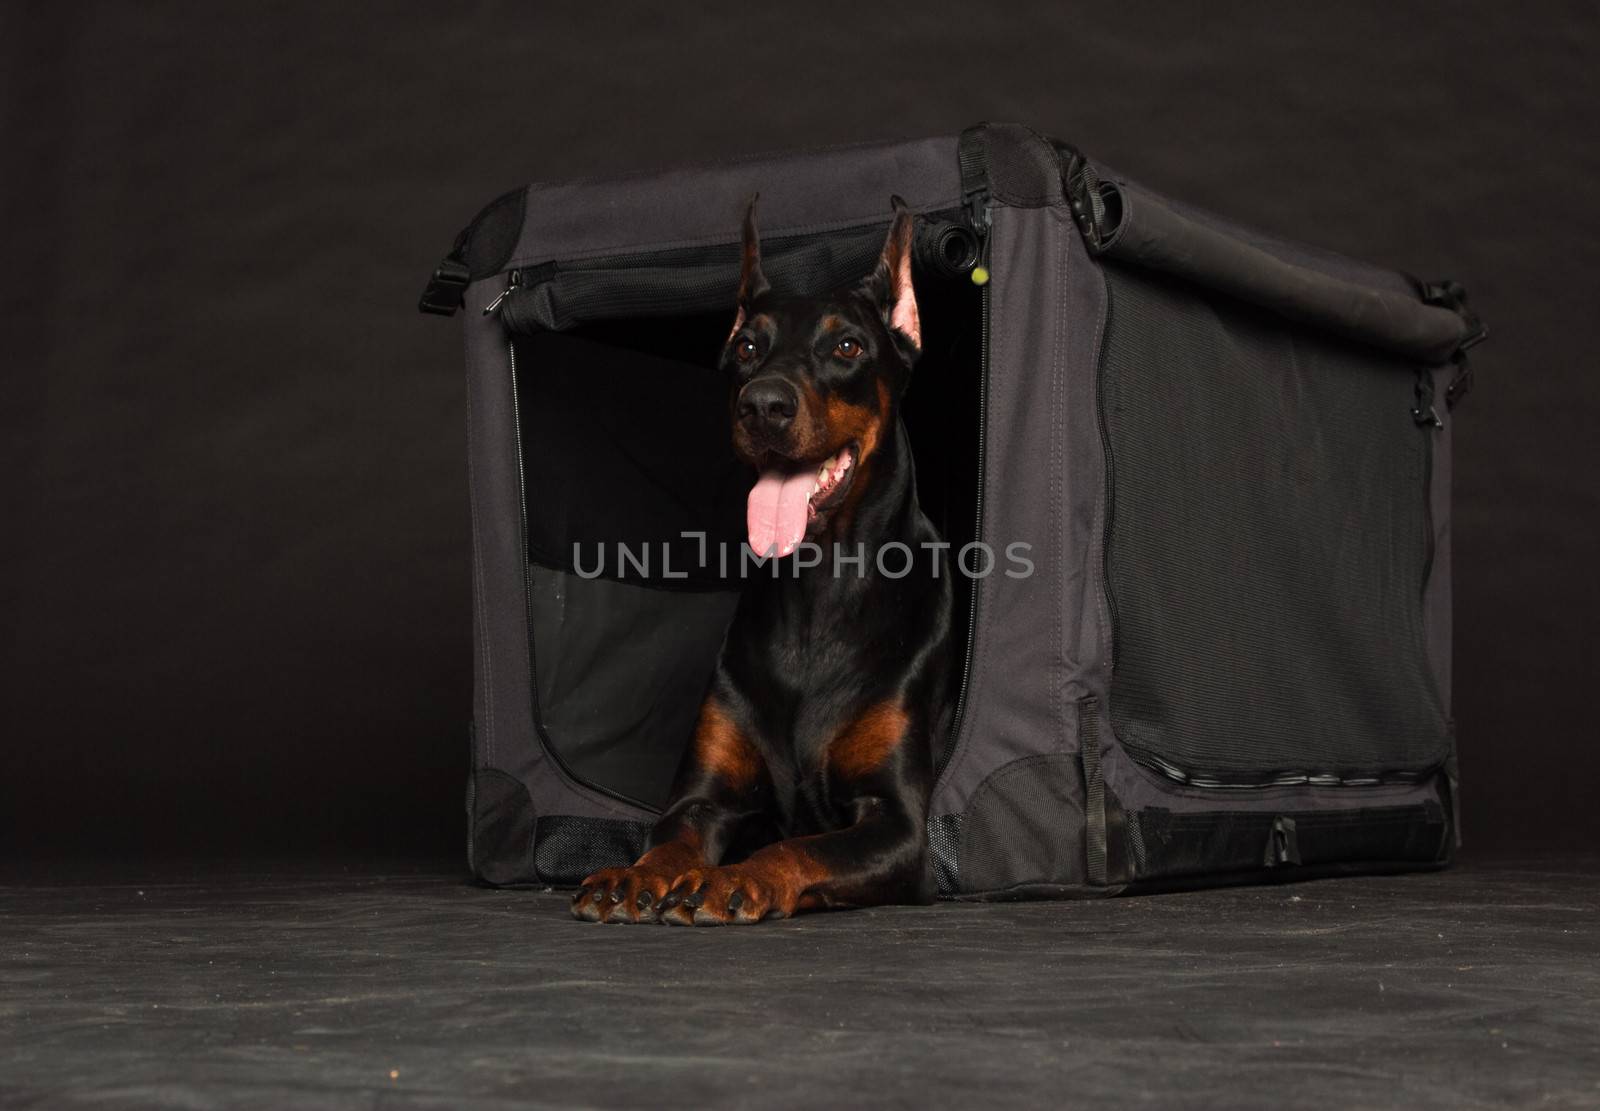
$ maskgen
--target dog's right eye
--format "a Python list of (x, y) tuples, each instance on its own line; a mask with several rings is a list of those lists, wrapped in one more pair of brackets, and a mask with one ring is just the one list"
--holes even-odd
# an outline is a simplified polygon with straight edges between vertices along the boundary
[(735, 355), (739, 362), (748, 362), (756, 356), (757, 350), (755, 342), (747, 337), (737, 341), (735, 345)]

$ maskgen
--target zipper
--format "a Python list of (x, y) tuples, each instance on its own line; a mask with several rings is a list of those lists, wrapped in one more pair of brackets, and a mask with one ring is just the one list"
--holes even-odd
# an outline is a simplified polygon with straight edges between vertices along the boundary
[(533, 583), (527, 549), (528, 517), (525, 475), (524, 449), (516, 357), (516, 343), (508, 340), (508, 351), (515, 455), (516, 459), (519, 515), (518, 552), (523, 574), (526, 633), (528, 652), (529, 684), (532, 721), (541, 741), (546, 749), (555, 755), (543, 728), (539, 699), (534, 637)]
[(1420, 431), (1424, 438), (1422, 468), (1422, 518), (1424, 534), (1424, 554), (1419, 589), (1419, 606), (1421, 641), (1420, 649), (1424, 665), (1424, 671), (1440, 717), (1449, 730), (1449, 714), (1429, 652), (1427, 631), (1428, 626), (1427, 594), (1433, 576), (1437, 550), (1432, 502), (1437, 437), (1442, 433), (1443, 421), (1430, 406), (1434, 421), (1421, 425)]
[(1419, 771), (1406, 771), (1346, 777), (1331, 773), (1285, 773), (1273, 774), (1254, 781), (1220, 779), (1191, 773), (1154, 755), (1124, 743), (1123, 747), (1133, 759), (1134, 763), (1165, 784), (1174, 784), (1197, 791), (1231, 793), (1304, 788), (1377, 789), (1422, 784), (1437, 775), (1443, 765), (1432, 765)]
[(519, 513), (519, 558), (522, 564), (527, 635), (530, 705), (534, 728), (543, 748), (566, 779), (570, 782), (650, 814), (660, 813), (657, 808), (621, 793), (588, 781), (572, 771), (549, 736), (543, 724), (539, 700), (535, 641), (532, 569), (527, 550), (528, 519), (522, 427), (514, 341), (508, 341), (514, 444), (516, 457)]
[[(991, 303), (990, 245), (992, 229), (992, 207), (987, 189), (968, 197), (968, 219), (980, 241), (979, 258), (970, 275), (980, 287), (981, 310), (979, 384), (977, 415), (978, 432), (977, 473), (975, 505), (974, 543), (983, 540), (983, 517), (986, 481), (987, 407), (990, 365)], [(981, 591), (974, 579), (962, 672), (951, 733), (951, 746), (946, 766), (954, 761), (967, 707), (972, 674)]]
[[(508, 284), (482, 311), (482, 315), (489, 316), (495, 313), (506, 299), (510, 295), (521, 285), (522, 273), (521, 269), (512, 269), (508, 274)], [(515, 390), (515, 384), (513, 378), (513, 393)]]
[(1120, 626), (1115, 594), (1111, 586), (1110, 541), (1115, 509), (1115, 490), (1114, 461), (1105, 401), (1107, 360), (1109, 345), (1105, 339), (1113, 333), (1114, 297), (1111, 285), (1101, 272), (1105, 294), (1105, 308), (1101, 326), (1100, 352), (1095, 372), (1095, 399), (1103, 462), (1104, 507), (1100, 538), (1100, 579), (1111, 630), (1107, 664), (1108, 671), (1114, 679), (1117, 657), (1116, 633)]
[(1438, 429), (1442, 428), (1442, 420), (1435, 424), (1423, 425), (1422, 432), (1424, 441), (1422, 468), (1423, 520), (1425, 546), (1421, 582), (1421, 591), (1425, 602), (1427, 589), (1432, 576), (1436, 548), (1432, 507), (1432, 488), (1434, 464), (1435, 438)]
[(469, 719), (467, 731), (468, 735), (469, 761), (467, 784), (467, 827), (466, 846), (469, 868), (476, 874), (476, 856), (475, 835), (477, 820), (476, 776), (478, 768), (477, 745), (475, 719)]
[[(508, 330), (520, 333), (557, 330), (625, 315), (669, 315), (705, 312), (713, 307), (707, 299), (726, 285), (729, 299), (737, 269), (739, 242), (733, 240), (709, 245), (631, 252), (527, 266), (508, 272), (508, 285), (483, 311), (485, 315), (500, 314)], [(868, 274), (879, 255), (888, 222), (872, 221), (825, 234), (811, 231), (763, 239), (763, 266), (768, 278), (778, 285), (832, 286)], [(925, 220), (947, 220), (959, 215), (954, 207), (923, 213)], [(530, 292), (550, 284), (550, 295), (522, 304)]]

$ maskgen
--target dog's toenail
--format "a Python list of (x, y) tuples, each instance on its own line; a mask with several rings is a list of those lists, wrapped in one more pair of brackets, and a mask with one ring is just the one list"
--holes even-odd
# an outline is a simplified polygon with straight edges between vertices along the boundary
[(683, 901), (685, 905), (693, 909), (698, 909), (703, 905), (705, 896), (703, 887), (688, 895)]
[(735, 891), (729, 898), (727, 905), (730, 911), (736, 911), (744, 904), (744, 897), (742, 891)]
[(646, 909), (653, 903), (653, 896), (651, 892), (647, 891), (641, 891), (636, 898), (636, 904), (639, 909)]
[(669, 893), (663, 900), (661, 907), (664, 910), (670, 909), (677, 906), (682, 902), (683, 896), (681, 892), (675, 891)]
[(623, 898), (623, 892), (619, 889), (613, 889), (610, 893), (610, 901), (615, 904), (621, 902)]
[(594, 891), (593, 896), (593, 901), (598, 904), (604, 902), (606, 893), (603, 889)]

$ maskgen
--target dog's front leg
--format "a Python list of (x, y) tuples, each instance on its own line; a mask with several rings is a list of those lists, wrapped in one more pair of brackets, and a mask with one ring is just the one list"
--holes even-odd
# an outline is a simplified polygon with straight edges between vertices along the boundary
[(825, 792), (843, 821), (837, 830), (780, 841), (759, 850), (742, 862), (719, 867), (692, 883), (683, 880), (670, 891), (661, 919), (670, 924), (713, 925), (754, 922), (816, 908), (930, 902), (933, 894), (927, 862), (926, 812), (933, 775), (929, 726), (907, 714), (898, 700), (874, 706), (841, 729), (822, 755), (817, 773), (825, 780)]
[(636, 922), (654, 920), (672, 905), (667, 895), (676, 889), (695, 890), (721, 858), (736, 830), (770, 803), (771, 781), (765, 762), (730, 708), (732, 701), (713, 693), (703, 705), (694, 736), (681, 767), (671, 803), (651, 831), (646, 852), (630, 867), (603, 869), (586, 878), (571, 902), (574, 917), (591, 922)]
[(894, 797), (865, 797), (854, 801), (856, 822), (840, 830), (782, 841), (761, 849), (742, 862), (715, 868), (702, 877), (682, 880), (670, 894), (661, 920), (676, 925), (747, 924), (823, 907), (856, 907), (889, 903), (924, 903), (932, 900), (926, 873), (926, 829), (922, 806), (908, 806)]

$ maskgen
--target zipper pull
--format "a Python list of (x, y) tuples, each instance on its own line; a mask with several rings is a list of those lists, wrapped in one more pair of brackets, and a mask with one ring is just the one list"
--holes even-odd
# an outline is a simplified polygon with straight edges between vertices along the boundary
[(1416, 405), (1409, 411), (1415, 423), (1420, 427), (1443, 428), (1443, 423), (1434, 405), (1434, 386), (1432, 372), (1425, 367), (1418, 367), (1414, 390)]
[(990, 264), (990, 243), (992, 227), (992, 211), (990, 195), (985, 182), (964, 195), (963, 204), (969, 228), (978, 242), (978, 249), (974, 264), (968, 272), (969, 279), (975, 285), (981, 287), (987, 284), (991, 277)]
[(981, 224), (974, 229), (978, 237), (980, 244), (977, 261), (968, 274), (973, 284), (980, 287), (987, 285), (992, 275), (990, 267), (990, 247), (992, 224), (992, 211), (989, 204), (987, 194), (982, 197)]
[(512, 269), (508, 275), (508, 284), (483, 310), (483, 315), (487, 316), (495, 313), (500, 307), (502, 303), (521, 283), (521, 269)]

